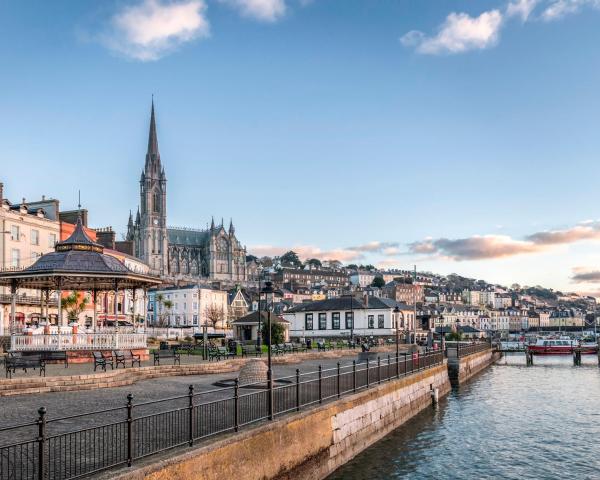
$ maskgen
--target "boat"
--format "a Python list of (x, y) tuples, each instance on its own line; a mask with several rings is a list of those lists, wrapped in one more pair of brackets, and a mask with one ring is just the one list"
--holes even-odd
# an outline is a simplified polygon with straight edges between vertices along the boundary
[(598, 344), (594, 343), (580, 343), (575, 340), (562, 338), (558, 339), (546, 338), (538, 338), (535, 344), (531, 344), (527, 346), (528, 351), (536, 355), (549, 355), (572, 354), (576, 349), (580, 349), (582, 354), (596, 354), (598, 351)]

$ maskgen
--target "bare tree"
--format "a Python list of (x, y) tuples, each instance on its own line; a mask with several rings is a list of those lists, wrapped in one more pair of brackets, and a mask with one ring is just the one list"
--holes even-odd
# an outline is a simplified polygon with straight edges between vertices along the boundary
[(211, 304), (207, 305), (205, 309), (205, 314), (208, 322), (212, 325), (215, 332), (218, 324), (224, 320), (225, 316), (223, 308), (211, 303)]
[(156, 297), (156, 322), (158, 327), (164, 327), (168, 326), (169, 322), (170, 315), (170, 311), (173, 306), (173, 302), (165, 299), (164, 295), (158, 294)]

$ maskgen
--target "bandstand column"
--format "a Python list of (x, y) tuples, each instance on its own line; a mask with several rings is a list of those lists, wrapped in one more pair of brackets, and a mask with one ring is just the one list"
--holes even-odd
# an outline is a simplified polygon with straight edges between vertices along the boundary
[(137, 289), (133, 287), (132, 292), (132, 313), (133, 319), (132, 323), (134, 326), (134, 332), (136, 329), (137, 318), (136, 315), (136, 297)]
[(16, 308), (17, 286), (17, 281), (13, 280), (11, 284), (11, 312), (9, 330), (11, 335), (16, 333)]
[(97, 329), (97, 296), (98, 290), (94, 288), (92, 291), (93, 311), (93, 333), (96, 333)]
[(146, 331), (147, 321), (147, 301), (148, 303), (147, 296), (147, 290), (145, 287), (143, 290), (143, 305), (142, 312), (144, 321), (143, 322), (143, 328), (144, 332)]
[(60, 328), (64, 326), (63, 322), (62, 309), (62, 292), (60, 279), (59, 278), (57, 285), (57, 300), (58, 318), (59, 334), (60, 332)]
[(114, 292), (115, 296), (114, 304), (115, 324), (115, 332), (117, 335), (119, 331), (118, 320), (118, 283), (119, 282), (115, 281), (115, 288)]

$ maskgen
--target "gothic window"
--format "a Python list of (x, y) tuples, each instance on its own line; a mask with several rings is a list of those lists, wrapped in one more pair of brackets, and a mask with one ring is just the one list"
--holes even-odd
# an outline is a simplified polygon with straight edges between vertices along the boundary
[(158, 192), (154, 192), (153, 197), (153, 210), (155, 213), (159, 213), (160, 211), (160, 196)]

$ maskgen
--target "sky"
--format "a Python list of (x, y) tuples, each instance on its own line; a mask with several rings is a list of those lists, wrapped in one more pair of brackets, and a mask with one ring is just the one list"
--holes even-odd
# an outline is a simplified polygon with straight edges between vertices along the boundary
[(160, 152), (168, 181), (168, 224), (204, 228), (211, 219), (233, 219), (238, 237), (255, 255), (277, 254), (294, 248), (301, 256), (394, 267), (453, 273), (504, 284), (536, 285), (600, 295), (600, 55), (600, 0), (127, 0), (29, 1), (7, 0), (0, 3), (0, 178), (10, 201), (57, 197), (63, 209), (75, 208), (79, 189), (92, 226), (110, 226), (124, 234), (128, 215), (139, 203), (139, 179), (146, 151), (151, 95), (155, 101)]

